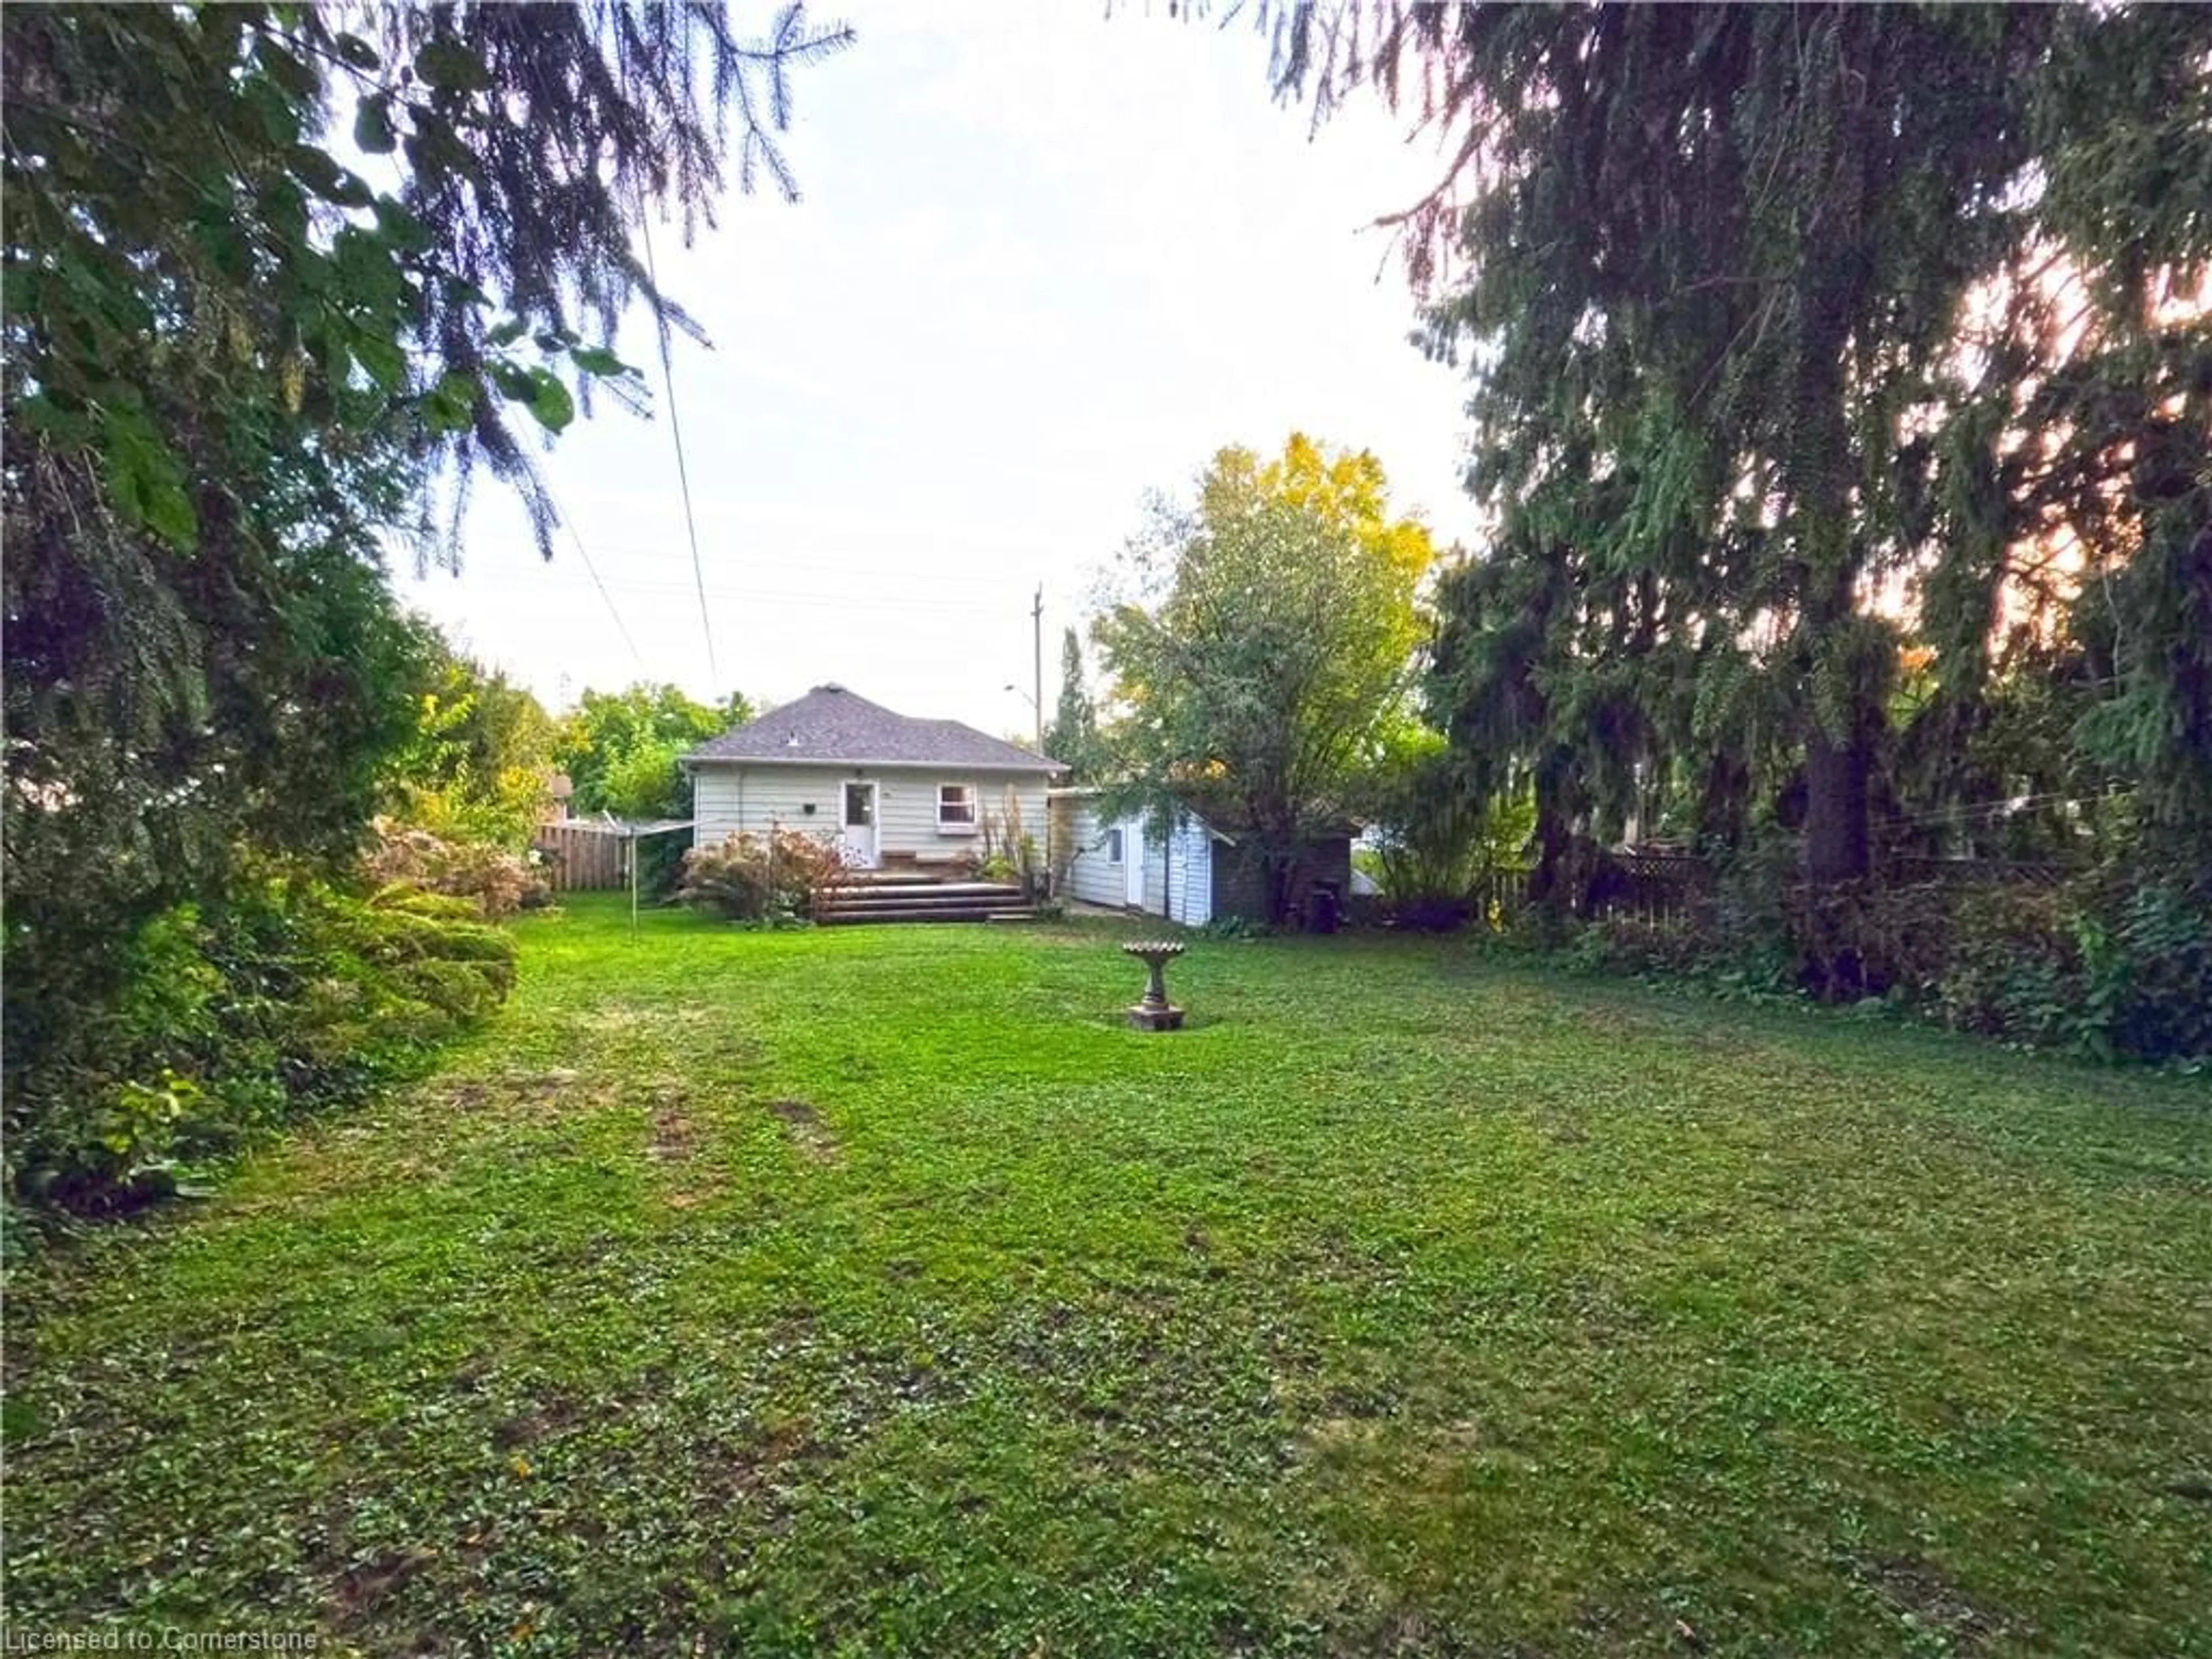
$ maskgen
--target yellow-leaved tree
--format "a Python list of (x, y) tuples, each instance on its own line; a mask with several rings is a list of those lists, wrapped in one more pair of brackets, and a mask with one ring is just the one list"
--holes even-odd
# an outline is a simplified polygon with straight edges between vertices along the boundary
[(1414, 519), (1392, 516), (1383, 468), (1370, 452), (1334, 450), (1294, 432), (1279, 457), (1265, 460), (1243, 447), (1224, 448), (1200, 478), (1195, 507), (1158, 500), (1121, 562), (1121, 592), (1093, 626), (1116, 703), (1110, 738), (1123, 801), (1195, 808), (1218, 827), (1255, 839), (1270, 870), (1270, 906), (1279, 918), (1288, 910), (1290, 880), (1300, 844), (1344, 816), (1388, 729), (1405, 714), (1425, 632), (1419, 586), (1436, 554), (1428, 529)]

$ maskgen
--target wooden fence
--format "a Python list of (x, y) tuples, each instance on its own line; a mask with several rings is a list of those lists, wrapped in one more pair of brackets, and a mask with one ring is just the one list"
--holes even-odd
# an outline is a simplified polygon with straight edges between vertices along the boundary
[(1527, 871), (1492, 870), (1479, 877), (1474, 896), (1479, 921), (1495, 914), (1502, 919), (1510, 919), (1526, 908), (1530, 876)]
[(1704, 860), (1689, 854), (1633, 850), (1607, 854), (1591, 888), (1591, 908), (1601, 916), (1657, 925), (1680, 921), (1714, 892), (1717, 884), (1714, 870)]
[(582, 821), (542, 824), (532, 840), (532, 849), (543, 854), (548, 879), (556, 891), (621, 890), (628, 884), (624, 835), (617, 826)]
[[(1703, 860), (1686, 854), (1644, 852), (1607, 853), (1594, 872), (1579, 878), (1576, 908), (1586, 916), (1632, 920), (1655, 926), (1682, 920), (1714, 890), (1714, 872)], [(1479, 915), (1509, 921), (1529, 907), (1532, 872), (1500, 870), (1490, 872), (1479, 880), (1474, 896)]]

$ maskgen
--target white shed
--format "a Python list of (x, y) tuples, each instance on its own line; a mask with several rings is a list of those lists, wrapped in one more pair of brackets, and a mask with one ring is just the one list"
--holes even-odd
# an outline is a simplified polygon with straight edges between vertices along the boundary
[(1194, 813), (1182, 813), (1165, 837), (1149, 833), (1141, 815), (1114, 819), (1101, 818), (1097, 789), (1057, 789), (1048, 792), (1054, 841), (1054, 867), (1064, 872), (1064, 895), (1086, 902), (1162, 915), (1188, 926), (1201, 925), (1212, 918), (1212, 849), (1216, 842), (1228, 842)]
[[(1149, 830), (1142, 817), (1109, 818), (1100, 811), (1103, 792), (1094, 787), (1049, 789), (1050, 861), (1065, 897), (1159, 916), (1192, 927), (1227, 916), (1268, 921), (1271, 871), (1255, 837), (1236, 834), (1187, 807), (1179, 811), (1165, 835)], [(1313, 835), (1299, 848), (1289, 874), (1292, 911), (1306, 905), (1314, 887), (1332, 887), (1340, 901), (1352, 890), (1351, 840), (1355, 826), (1345, 822)]]

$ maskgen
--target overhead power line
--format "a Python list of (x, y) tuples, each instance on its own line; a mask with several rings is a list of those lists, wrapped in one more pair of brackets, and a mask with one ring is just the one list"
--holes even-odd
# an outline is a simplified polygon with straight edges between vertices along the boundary
[[(641, 671), (646, 668), (643, 657), (623, 620), (607, 586), (600, 576), (572, 517), (556, 498), (553, 497), (554, 508), (569, 535), (586, 571), (605, 604), (616, 629)], [(552, 495), (550, 483), (546, 486), (549, 497)]]
[(1904, 813), (1869, 819), (1870, 827), (1876, 829), (1934, 826), (1992, 819), (2054, 803), (2081, 804), (2108, 799), (2110, 793), (2086, 794), (2071, 791), (2058, 791), (1957, 804), (1911, 813)]
[[(670, 331), (665, 315), (657, 311), (655, 320), (670, 423), (675, 450), (681, 491), (711, 682), (719, 689), (720, 680), (709, 617), (684, 448), (673, 380)], [(639, 217), (648, 276), (657, 301), (659, 289), (650, 231), (650, 216), (641, 208)]]

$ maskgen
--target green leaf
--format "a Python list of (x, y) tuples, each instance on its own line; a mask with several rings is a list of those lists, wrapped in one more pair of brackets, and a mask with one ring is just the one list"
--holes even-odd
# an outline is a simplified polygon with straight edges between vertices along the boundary
[(145, 520), (149, 528), (179, 550), (190, 551), (197, 546), (197, 515), (190, 498), (179, 483), (158, 479), (146, 497)]
[(442, 89), (462, 89), (483, 84), (487, 77), (483, 64), (474, 53), (451, 37), (441, 35), (431, 40), (417, 52), (414, 64), (415, 73), (428, 85)]
[(493, 383), (507, 399), (514, 401), (533, 401), (537, 394), (537, 387), (531, 375), (519, 366), (505, 361), (495, 361), (488, 365), (488, 374)]
[(299, 112), (292, 101), (268, 76), (258, 74), (247, 76), (240, 87), (239, 98), (255, 112), (269, 141), (276, 146), (289, 145), (298, 140), (301, 125)]
[(349, 306), (379, 309), (391, 304), (398, 295), (399, 280), (391, 245), (384, 238), (350, 225), (341, 229), (331, 244), (331, 263), (340, 293)]
[(433, 433), (442, 434), (465, 430), (471, 423), (479, 392), (479, 385), (474, 378), (459, 370), (447, 371), (435, 388), (423, 401), (424, 419)]
[(313, 193), (326, 199), (333, 199), (343, 176), (343, 171), (331, 156), (317, 147), (304, 143), (293, 145), (287, 153), (287, 159), (292, 173)]
[(354, 143), (367, 154), (388, 154), (395, 148), (397, 140), (390, 115), (390, 96), (385, 94), (378, 94), (363, 100), (357, 111), (353, 130)]
[(397, 343), (390, 337), (365, 332), (357, 336), (351, 343), (352, 354), (380, 388), (389, 393), (403, 389), (406, 380), (406, 356)]
[(197, 542), (197, 516), (184, 487), (182, 470), (175, 457), (142, 413), (130, 407), (111, 405), (102, 411), (102, 477), (112, 507), (126, 523), (144, 527), (181, 551), (191, 551)]
[(263, 35), (256, 44), (255, 57), (258, 65), (275, 83), (296, 101), (307, 101), (320, 90), (320, 80), (314, 71), (271, 36)]
[(581, 372), (599, 376), (619, 376), (636, 372), (611, 350), (604, 348), (579, 346), (571, 352), (572, 360)]
[(381, 58), (372, 45), (360, 37), (349, 33), (338, 34), (334, 43), (339, 57), (351, 67), (364, 70), (374, 70), (380, 66)]
[(558, 433), (573, 421), (575, 412), (574, 399), (567, 386), (549, 371), (540, 368), (531, 372), (536, 392), (531, 402), (531, 413), (548, 432)]
[(60, 447), (76, 447), (88, 441), (92, 425), (82, 412), (59, 407), (52, 399), (41, 394), (22, 399), (15, 414), (25, 430), (33, 433)]
[(429, 233), (420, 219), (395, 198), (387, 196), (377, 198), (372, 205), (379, 230), (393, 246), (403, 252), (419, 252), (429, 246)]

